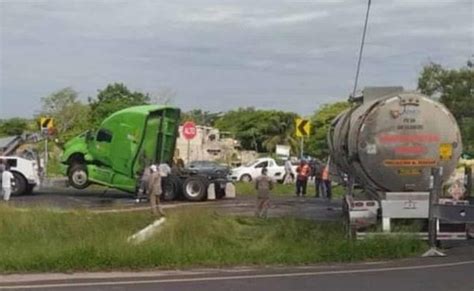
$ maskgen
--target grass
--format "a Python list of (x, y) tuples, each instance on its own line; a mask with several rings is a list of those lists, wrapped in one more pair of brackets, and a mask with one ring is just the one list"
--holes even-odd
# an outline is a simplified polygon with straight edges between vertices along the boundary
[(20, 272), (81, 271), (148, 269), (155, 268), (180, 268), (201, 266), (216, 267), (235, 265), (304, 264), (323, 262), (340, 262), (400, 258), (418, 254), (426, 247), (423, 242), (404, 237), (377, 238), (353, 242), (345, 239), (342, 226), (336, 223), (319, 223), (291, 218), (260, 219), (217, 215), (213, 210), (193, 209), (176, 210), (170, 214), (161, 232), (151, 239), (138, 246), (126, 244), (126, 238), (151, 222), (153, 218), (147, 212), (97, 214), (83, 211), (64, 213), (54, 212), (41, 208), (20, 211), (11, 207), (0, 206), (0, 273)]
[[(291, 197), (295, 195), (295, 184), (290, 184), (286, 185), (278, 183), (275, 183), (272, 191), (272, 195), (278, 197)], [(256, 196), (257, 194), (254, 183), (236, 182), (235, 184), (236, 188), (236, 192), (238, 196)], [(341, 198), (344, 192), (344, 188), (342, 186), (338, 185), (332, 187), (332, 198)], [(314, 197), (315, 193), (315, 186), (314, 182), (310, 181), (307, 186), (307, 196)]]

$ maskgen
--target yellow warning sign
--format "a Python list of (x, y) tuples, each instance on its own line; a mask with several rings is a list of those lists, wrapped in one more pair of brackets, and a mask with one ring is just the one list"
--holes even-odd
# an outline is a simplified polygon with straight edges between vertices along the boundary
[(384, 160), (384, 165), (390, 167), (421, 167), (436, 166), (437, 162), (433, 159), (418, 159), (414, 160)]
[(440, 160), (444, 160), (443, 161), (451, 159), (453, 154), (453, 149), (452, 144), (448, 143), (444, 143), (439, 145), (439, 154)]
[(52, 129), (54, 126), (54, 120), (53, 118), (45, 117), (41, 117), (40, 120), (40, 125), (41, 129)]
[(295, 119), (296, 127), (296, 135), (297, 137), (301, 137), (310, 135), (310, 124), (309, 120), (305, 119), (297, 118)]

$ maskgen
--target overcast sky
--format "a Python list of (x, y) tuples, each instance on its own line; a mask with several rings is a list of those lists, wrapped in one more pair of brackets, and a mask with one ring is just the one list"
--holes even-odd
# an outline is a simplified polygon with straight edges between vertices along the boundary
[[(222, 111), (244, 106), (289, 110), (304, 115), (311, 113), (322, 104), (346, 99), (352, 89), (367, 0), (350, 1), (322, 0), (305, 1), (252, 0), (150, 1), (141, 0), (129, 1), (20, 1), (0, 0), (1, 59), (0, 76), (0, 118), (19, 116), (28, 117), (40, 110), (40, 98), (69, 85), (79, 92), (82, 100), (96, 96), (98, 90), (113, 82), (122, 82), (132, 89), (157, 95), (167, 87), (177, 93), (171, 102), (185, 110), (196, 108), (213, 111)], [(359, 87), (370, 85), (402, 85), (407, 88), (415, 88), (418, 74), (423, 65), (431, 61), (450, 67), (461, 67), (474, 53), (474, 5), (472, 0), (373, 0)]]

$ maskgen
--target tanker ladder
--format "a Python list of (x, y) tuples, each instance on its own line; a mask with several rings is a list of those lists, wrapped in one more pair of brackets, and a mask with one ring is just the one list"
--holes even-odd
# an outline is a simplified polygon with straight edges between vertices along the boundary
[[(423, 240), (428, 240), (428, 230), (423, 228), (422, 231), (414, 232), (393, 232), (392, 224), (394, 219), (401, 219), (406, 222), (415, 221), (428, 221), (429, 209), (429, 192), (387, 192), (384, 199), (380, 201), (372, 200), (355, 200), (350, 194), (345, 197), (344, 211), (346, 215), (346, 229), (350, 238), (355, 239), (364, 239), (371, 236), (388, 235), (413, 235)], [(472, 219), (474, 216), (474, 205), (470, 205), (468, 200), (458, 200), (441, 198), (435, 206), (436, 215), (437, 241), (454, 240), (465, 240), (474, 237), (473, 230), (469, 228), (467, 223), (474, 223)], [(382, 232), (373, 231), (369, 231), (370, 228), (377, 227), (381, 219)], [(459, 219), (453, 219), (456, 215)]]

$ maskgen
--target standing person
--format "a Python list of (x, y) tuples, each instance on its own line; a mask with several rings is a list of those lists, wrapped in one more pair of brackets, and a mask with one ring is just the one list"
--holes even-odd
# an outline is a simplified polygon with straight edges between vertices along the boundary
[(171, 174), (171, 170), (170, 166), (166, 163), (161, 163), (158, 167), (160, 173), (162, 178), (164, 178), (168, 177), (169, 174)]
[(296, 170), (297, 174), (296, 187), (296, 195), (298, 198), (301, 194), (304, 197), (306, 195), (307, 183), (310, 172), (310, 168), (306, 162), (305, 160), (302, 160)]
[(2, 190), (3, 200), (7, 202), (9, 201), (11, 193), (11, 187), (12, 181), (14, 178), (13, 174), (11, 173), (9, 168), (8, 165), (6, 165), (4, 171), (3, 169), (2, 178)]
[(255, 181), (255, 187), (257, 191), (257, 202), (256, 217), (263, 218), (267, 218), (267, 214), (269, 206), (270, 191), (273, 189), (273, 182), (271, 178), (267, 176), (268, 169), (264, 167), (261, 172), (261, 174)]
[(316, 167), (316, 159), (312, 158), (310, 158), (308, 164), (310, 168), (309, 180), (311, 181), (311, 180), (315, 179), (315, 177), (316, 171), (315, 173)]
[(150, 167), (145, 167), (142, 174), (140, 178), (139, 185), (138, 193), (136, 199), (137, 202), (140, 202), (141, 198), (146, 196), (148, 193), (148, 184), (149, 178), (151, 174), (151, 170)]
[(331, 182), (329, 168), (330, 160), (329, 158), (322, 172), (322, 179), (324, 187), (325, 197), (329, 200), (331, 200), (332, 196), (332, 187)]
[[(167, 189), (168, 191), (168, 177), (171, 173), (171, 169), (169, 165), (166, 163), (161, 163), (158, 167), (158, 172), (159, 172), (161, 177), (162, 193), (167, 193), (166, 192)], [(164, 195), (166, 194), (162, 194)]]
[(161, 176), (156, 165), (151, 165), (150, 168), (151, 173), (149, 178), (148, 185), (148, 192), (150, 203), (152, 213), (156, 216), (165, 216), (165, 215), (160, 205), (160, 196), (162, 193)]
[(0, 159), (0, 174), (4, 171), (6, 167), (3, 160)]
[(292, 166), (290, 158), (289, 158), (285, 161), (284, 170), (285, 168), (285, 173), (284, 184), (289, 184), (293, 183), (293, 177)]
[(323, 171), (325, 167), (323, 163), (319, 160), (317, 159), (315, 162), (314, 170), (315, 182), (315, 198), (322, 197), (324, 192), (324, 187), (322, 177)]

